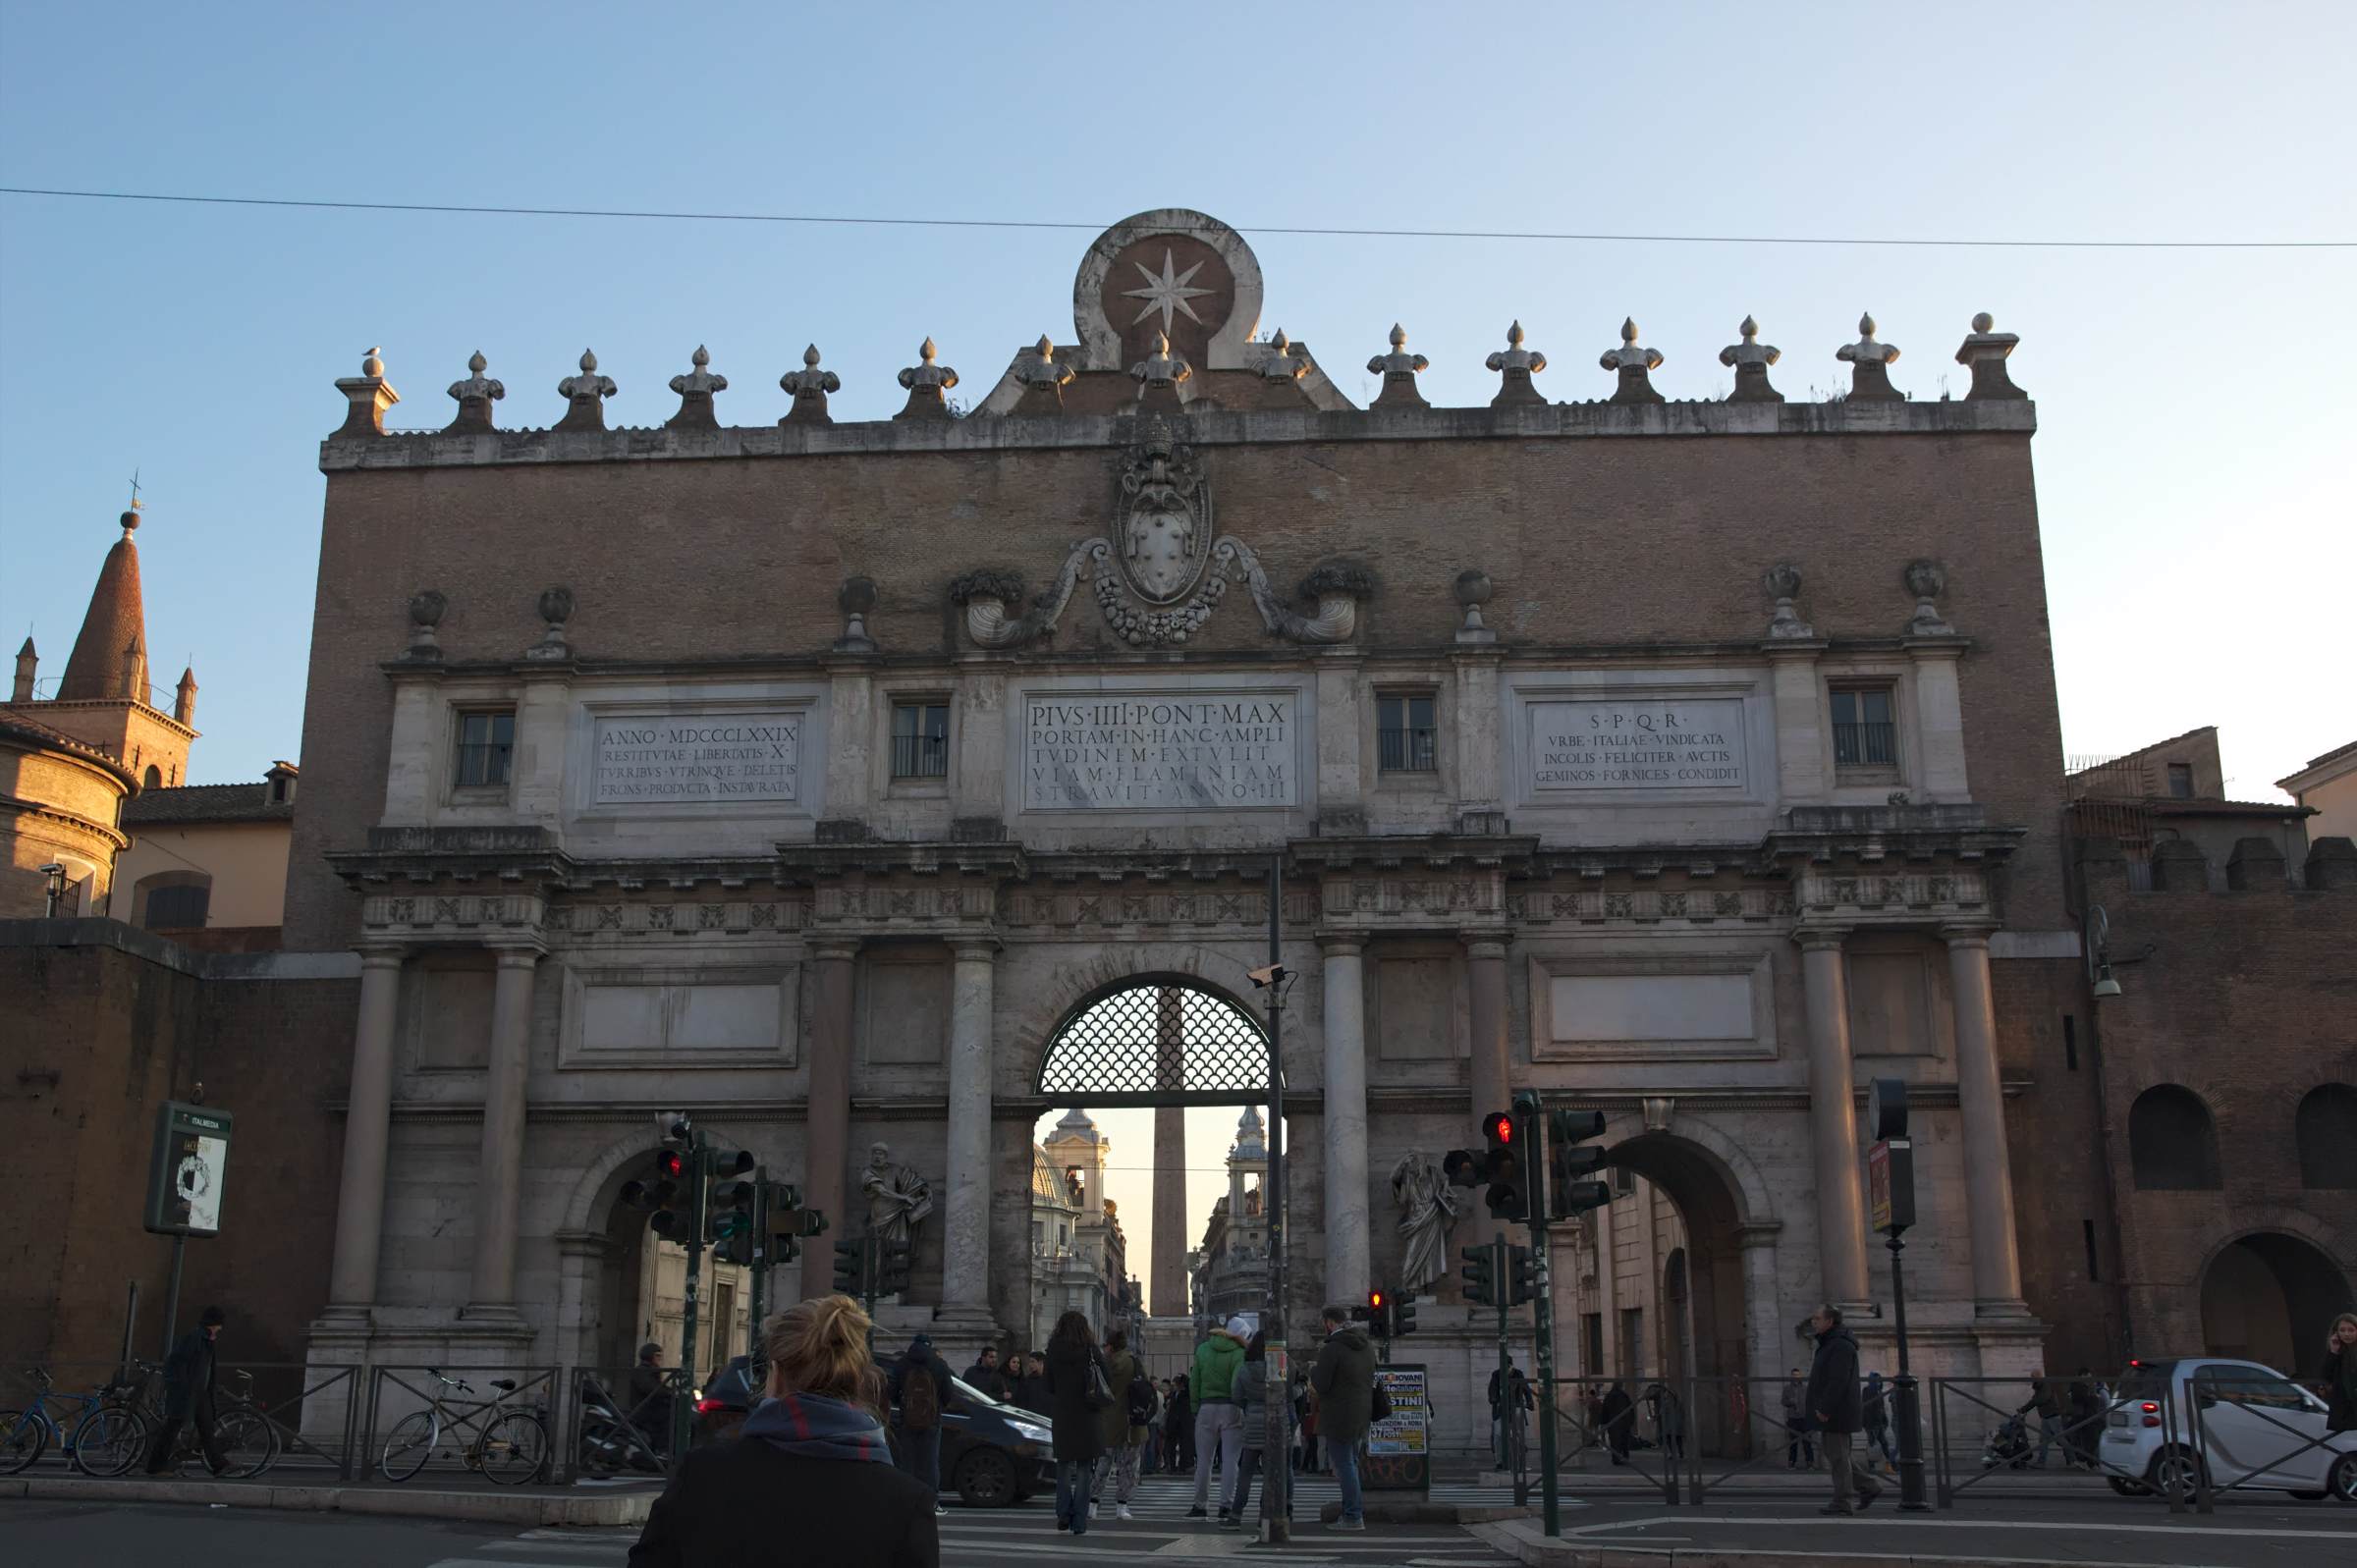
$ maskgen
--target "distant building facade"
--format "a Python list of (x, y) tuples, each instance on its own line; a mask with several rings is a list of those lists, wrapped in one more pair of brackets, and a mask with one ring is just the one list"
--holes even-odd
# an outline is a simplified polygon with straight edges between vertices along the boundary
[(2357, 838), (2357, 740), (2312, 759), (2306, 767), (2276, 783), (2277, 786), (2292, 794), (2296, 802), (2316, 813), (2307, 825), (2311, 838), (2330, 837)]
[(157, 932), (185, 947), (208, 951), (264, 951), (280, 946), (288, 857), (300, 771), (293, 762), (278, 761), (257, 784), (166, 786), (145, 790), (124, 807), (121, 823), (131, 841), (116, 859), (117, 916), (132, 925)]

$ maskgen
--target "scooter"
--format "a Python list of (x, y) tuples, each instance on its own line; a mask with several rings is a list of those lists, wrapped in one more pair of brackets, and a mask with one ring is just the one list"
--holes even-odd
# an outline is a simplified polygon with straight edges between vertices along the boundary
[(625, 1468), (647, 1474), (662, 1474), (663, 1463), (642, 1431), (621, 1413), (616, 1403), (597, 1379), (585, 1379), (580, 1393), (581, 1469), (594, 1476), (605, 1477)]
[(2016, 1469), (2028, 1467), (2033, 1463), (2036, 1451), (2022, 1417), (2017, 1413), (2006, 1417), (1998, 1430), (1987, 1440), (1981, 1462), (1985, 1470), (1994, 1469), (2001, 1465)]

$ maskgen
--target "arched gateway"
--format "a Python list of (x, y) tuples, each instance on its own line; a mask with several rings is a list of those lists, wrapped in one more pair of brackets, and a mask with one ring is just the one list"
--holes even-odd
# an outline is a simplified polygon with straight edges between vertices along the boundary
[(1260, 1023), (1231, 999), (1195, 979), (1166, 973), (1126, 979), (1098, 990), (1073, 1007), (1051, 1035), (1042, 1054), (1035, 1091), (1057, 1104), (1095, 1108), (1214, 1106), (1263, 1104), (1269, 1097), (1269, 1038)]

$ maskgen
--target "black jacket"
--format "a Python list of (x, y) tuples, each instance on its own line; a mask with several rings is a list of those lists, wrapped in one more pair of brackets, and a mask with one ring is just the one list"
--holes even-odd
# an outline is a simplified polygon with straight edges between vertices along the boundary
[(1043, 1416), (1050, 1414), (1051, 1404), (1049, 1381), (1045, 1375), (1035, 1377), (1027, 1375), (1013, 1379), (1011, 1404)]
[(1817, 1347), (1804, 1397), (1804, 1418), (1817, 1430), (1835, 1433), (1856, 1433), (1863, 1426), (1857, 1343), (1846, 1326), (1836, 1325), (1817, 1337)]
[(935, 1429), (945, 1424), (941, 1418), (948, 1411), (951, 1401), (951, 1375), (937, 1353), (928, 1352), (920, 1364), (911, 1349), (895, 1362), (888, 1376), (889, 1398), (894, 1410), (895, 1424), (899, 1424), (904, 1411), (906, 1382), (909, 1377), (929, 1373), (935, 1386)]
[(997, 1366), (985, 1367), (978, 1361), (962, 1373), (963, 1380), (987, 1397), (1002, 1403), (1010, 1402), (1013, 1390), (1003, 1370)]
[(169, 1353), (162, 1369), (166, 1386), (165, 1414), (168, 1419), (188, 1420), (200, 1407), (209, 1411), (214, 1397), (216, 1364), (215, 1340), (200, 1327), (181, 1337)]
[(885, 1463), (791, 1456), (758, 1438), (737, 1438), (691, 1451), (654, 1505), (640, 1538), (628, 1554), (629, 1568), (700, 1568), (706, 1564), (728, 1564), (732, 1568), (938, 1568), (941, 1561), (932, 1488)]
[(1088, 1404), (1091, 1364), (1103, 1371), (1106, 1364), (1101, 1349), (1052, 1338), (1047, 1351), (1049, 1402), (1055, 1460), (1092, 1462), (1103, 1455), (1101, 1412)]
[(2329, 1404), (2328, 1431), (2336, 1433), (2357, 1430), (2357, 1350), (2344, 1346), (2341, 1350), (2328, 1354), (2322, 1370)]

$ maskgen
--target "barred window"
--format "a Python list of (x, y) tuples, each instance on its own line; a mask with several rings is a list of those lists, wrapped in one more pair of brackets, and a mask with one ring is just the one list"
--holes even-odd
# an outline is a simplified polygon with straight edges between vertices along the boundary
[(1378, 697), (1379, 773), (1437, 773), (1437, 731), (1435, 720), (1435, 698), (1430, 693), (1386, 695)]
[(1892, 714), (1892, 693), (1889, 686), (1835, 689), (1831, 695), (1836, 766), (1841, 769), (1889, 768), (1896, 766), (1895, 730)]
[(460, 717), (456, 784), (463, 788), (506, 786), (510, 783), (514, 744), (515, 716), (513, 710), (464, 712)]
[(945, 702), (911, 701), (893, 705), (892, 773), (894, 779), (946, 779), (948, 771), (949, 741), (949, 707)]

